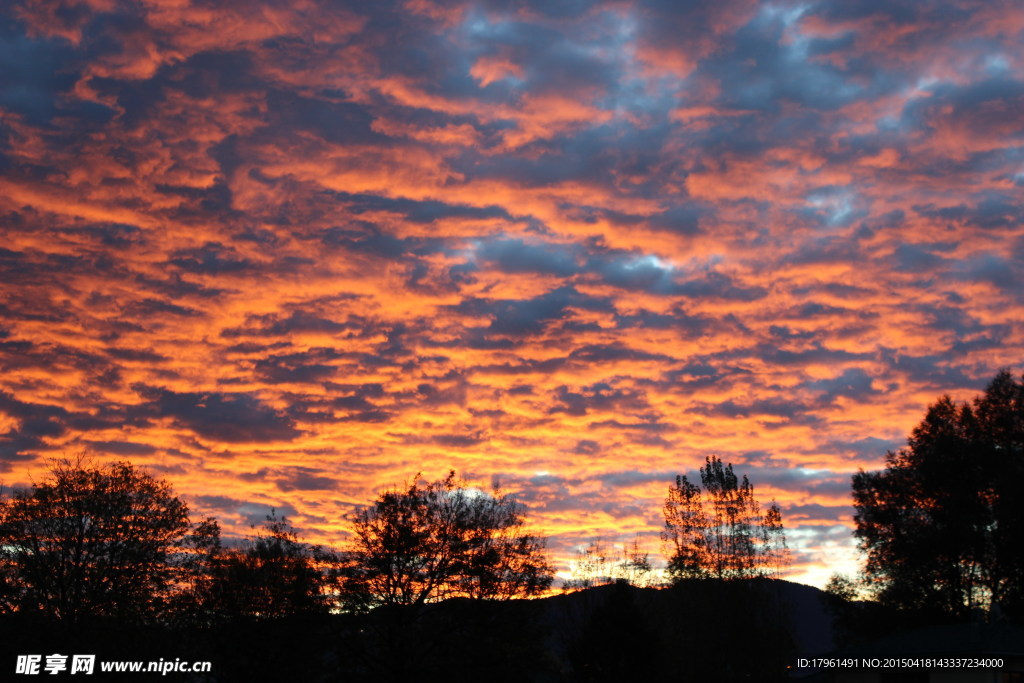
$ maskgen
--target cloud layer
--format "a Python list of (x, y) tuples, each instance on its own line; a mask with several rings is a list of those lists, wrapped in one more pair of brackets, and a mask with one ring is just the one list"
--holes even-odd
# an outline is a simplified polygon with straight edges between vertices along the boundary
[(0, 13), (0, 283), (0, 472), (7, 484), (25, 483), (55, 454), (82, 452), (133, 459), (168, 475), (195, 507), (244, 528), (261, 508), (285, 509), (312, 537), (331, 542), (344, 535), (346, 514), (386, 485), (456, 469), (478, 484), (496, 480), (521, 496), (563, 565), (577, 543), (645, 535), (655, 552), (663, 497), (675, 473), (692, 472), (713, 452), (750, 475), (762, 499), (778, 498), (799, 554), (795, 578), (819, 582), (851, 559), (849, 474), (879, 465), (942, 392), (966, 399), (1001, 367), (1021, 369), (1024, 293), (1024, 9), (1016, 2), (605, 2), (218, 2), (151, 0), (21, 0)]

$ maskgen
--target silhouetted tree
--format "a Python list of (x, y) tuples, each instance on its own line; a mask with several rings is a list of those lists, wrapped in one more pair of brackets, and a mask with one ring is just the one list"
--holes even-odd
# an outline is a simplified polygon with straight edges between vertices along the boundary
[(127, 461), (96, 466), (66, 460), (53, 463), (47, 479), (27, 489), (16, 490), (0, 503), (0, 565), (5, 565), (13, 584), (11, 600), (17, 611), (41, 613), (73, 622), (86, 615), (118, 618), (127, 621), (148, 621), (166, 613), (186, 569), (176, 561), (193, 551), (186, 544), (193, 530), (185, 503), (172, 494), (169, 484), (136, 469)]
[(0, 551), (0, 614), (4, 614), (16, 610), (18, 592), (15, 569), (11, 560), (4, 552)]
[(670, 487), (663, 511), (666, 524), (662, 536), (669, 553), (667, 572), (675, 580), (700, 577), (707, 573), (710, 556), (708, 530), (708, 519), (703, 506), (700, 487), (690, 482), (685, 475), (677, 475), (674, 486)]
[(894, 620), (892, 610), (884, 607), (876, 602), (863, 599), (863, 582), (858, 578), (834, 572), (824, 588), (826, 602), (833, 617), (833, 634), (837, 644), (846, 646), (861, 640), (874, 639), (899, 626), (898, 620)]
[(758, 530), (760, 539), (759, 563), (761, 567), (760, 573), (772, 577), (779, 578), (788, 567), (791, 559), (785, 535), (780, 506), (774, 500), (766, 510)]
[(355, 518), (355, 540), (347, 556), (348, 562), (344, 584), (347, 605), (357, 609), (380, 605), (418, 605), (443, 598), (459, 596), (481, 599), (502, 599), (540, 594), (549, 586), (553, 578), (551, 567), (544, 554), (544, 540), (524, 532), (523, 506), (509, 496), (496, 491), (489, 494), (465, 486), (452, 472), (444, 479), (428, 483), (415, 481), (402, 490), (395, 489), (384, 492), (374, 504), (359, 511)]
[(168, 558), (175, 588), (170, 597), (168, 620), (179, 627), (208, 626), (213, 620), (209, 604), (210, 588), (214, 579), (213, 571), (216, 561), (223, 551), (220, 540), (220, 525), (214, 518), (208, 518), (193, 525), (191, 532), (184, 537), (175, 553)]
[(205, 608), (216, 617), (266, 619), (302, 614), (326, 613), (331, 605), (330, 576), (335, 560), (334, 555), (319, 546), (302, 543), (287, 520), (270, 513), (262, 529), (245, 539), (241, 547), (222, 550), (213, 557), (209, 571)]
[(667, 572), (674, 581), (690, 578), (740, 579), (779, 573), (788, 561), (780, 508), (773, 502), (764, 515), (753, 493), (753, 488), (746, 476), (739, 480), (730, 465), (724, 465), (717, 456), (709, 456), (700, 471), (704, 491), (685, 476), (677, 476), (664, 505), (665, 528), (662, 535), (669, 557)]
[(1024, 480), (1024, 383), (1019, 383), (1007, 372), (1002, 370), (972, 403), (957, 404), (945, 395), (929, 408), (922, 422), (913, 431), (906, 448), (886, 454), (886, 468), (879, 472), (861, 472), (853, 477), (856, 535), (867, 556), (863, 576), (883, 603), (894, 607), (925, 610), (935, 609), (962, 618), (976, 608), (1008, 612), (1024, 618), (1024, 506), (1020, 483)]
[(578, 550), (575, 559), (570, 565), (571, 578), (565, 582), (563, 588), (567, 590), (577, 590), (615, 583), (623, 583), (639, 587), (654, 587), (658, 582), (648, 554), (642, 550), (638, 539), (634, 539), (631, 544), (609, 548), (599, 539)]

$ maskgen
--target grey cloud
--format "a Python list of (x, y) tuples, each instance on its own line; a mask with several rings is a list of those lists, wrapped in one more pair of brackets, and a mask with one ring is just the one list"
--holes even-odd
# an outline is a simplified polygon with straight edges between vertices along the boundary
[(501, 270), (512, 273), (533, 272), (568, 277), (581, 271), (573, 250), (560, 245), (546, 244), (529, 244), (517, 239), (487, 241), (478, 252), (478, 256), (486, 261), (491, 261)]
[(249, 501), (218, 495), (199, 495), (194, 499), (200, 506), (241, 517), (249, 525), (260, 526), (272, 512), (279, 517), (285, 517), (297, 515), (297, 510), (289, 503), (266, 503)]
[(174, 418), (178, 424), (205, 438), (230, 443), (251, 443), (281, 441), (290, 441), (302, 435), (290, 418), (260, 401), (255, 396), (244, 393), (179, 393), (159, 388), (136, 385), (132, 387), (149, 401), (149, 406), (155, 415)]
[(862, 402), (867, 401), (870, 395), (881, 393), (872, 387), (872, 377), (860, 368), (850, 368), (843, 371), (841, 375), (835, 378), (818, 380), (806, 383), (805, 387), (815, 392), (820, 392), (820, 399), (827, 403), (833, 402), (836, 398), (843, 397), (854, 399)]

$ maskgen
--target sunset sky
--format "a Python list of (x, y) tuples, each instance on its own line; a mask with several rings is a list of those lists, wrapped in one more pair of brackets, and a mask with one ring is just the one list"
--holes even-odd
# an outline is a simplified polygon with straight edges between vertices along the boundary
[(854, 569), (850, 474), (880, 466), (941, 394), (968, 400), (1001, 368), (1024, 370), (1024, 5), (1015, 0), (758, 2), (451, 1), (364, 2), (217, 0), (16, 0), (0, 12), (0, 481), (8, 489), (42, 477), (48, 458), (85, 453), (101, 460), (127, 458), (170, 480), (196, 515), (216, 515), (230, 535), (243, 533), (274, 506), (311, 540), (342, 545), (353, 508), (418, 473), (435, 479), (453, 468), (475, 485), (499, 484), (519, 497), (562, 570), (580, 543), (642, 539), (658, 555), (663, 502), (670, 482), (716, 454), (750, 477), (762, 502), (777, 498), (795, 555), (792, 579), (822, 585), (832, 571)]

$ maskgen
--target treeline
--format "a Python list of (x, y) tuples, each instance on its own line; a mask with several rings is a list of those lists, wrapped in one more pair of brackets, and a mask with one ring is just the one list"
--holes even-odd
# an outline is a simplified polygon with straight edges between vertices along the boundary
[(354, 520), (354, 540), (341, 551), (301, 542), (287, 520), (273, 515), (238, 546), (223, 545), (217, 520), (190, 521), (187, 505), (171, 491), (170, 485), (124, 461), (95, 466), (62, 461), (51, 467), (48, 479), (0, 501), (0, 606), (6, 612), (39, 613), (74, 623), (85, 616), (116, 618), (124, 622), (209, 624), (236, 618), (264, 619), (303, 613), (362, 612), (384, 605), (418, 605), (446, 598), (503, 599), (534, 596), (548, 589), (554, 576), (541, 539), (524, 531), (523, 507), (508, 495), (476, 492), (450, 474), (446, 479), (383, 492), (375, 503), (359, 511)]
[[(525, 530), (525, 508), (510, 495), (471, 488), (453, 474), (434, 482), (418, 481), (386, 491), (354, 516), (352, 542), (339, 550), (303, 543), (286, 519), (272, 516), (239, 545), (225, 546), (217, 519), (190, 520), (188, 508), (166, 483), (124, 461), (95, 466), (64, 461), (53, 464), (47, 479), (0, 501), (0, 609), (8, 612), (39, 613), (73, 623), (83, 616), (113, 617), (124, 622), (210, 624), (237, 618), (265, 619), (287, 615), (330, 612), (361, 613), (383, 606), (417, 606), (450, 598), (501, 600), (544, 594), (555, 576), (542, 539)], [(746, 476), (739, 480), (730, 466), (711, 456), (700, 472), (706, 493), (680, 476), (668, 493), (663, 536), (671, 554), (667, 575), (674, 581), (690, 578), (751, 578), (776, 574), (784, 562), (785, 544), (778, 506), (773, 504), (763, 516)], [(568, 588), (582, 588), (623, 580), (635, 585), (654, 586), (651, 562), (634, 546), (633, 573), (577, 560)], [(594, 557), (594, 545), (579, 556)]]
[[(509, 604), (510, 598), (535, 596), (549, 588), (553, 575), (540, 539), (525, 530), (522, 506), (509, 496), (476, 492), (451, 475), (433, 483), (418, 482), (385, 492), (355, 516), (353, 540), (340, 550), (304, 543), (286, 519), (272, 515), (239, 544), (226, 545), (216, 519), (191, 520), (186, 504), (172, 492), (170, 485), (124, 461), (99, 465), (58, 461), (45, 480), (0, 500), (0, 666), (12, 665), (16, 655), (96, 654), (99, 660), (211, 661), (213, 673), (184, 677), (196, 681), (399, 680), (416, 671), (439, 671), (469, 636), (495, 652), (513, 651), (523, 633), (506, 631), (482, 605)], [(461, 598), (471, 604), (454, 617), (434, 610), (441, 600)], [(478, 666), (491, 666), (490, 656)]]
[[(778, 633), (758, 641), (765, 646), (791, 643), (778, 627), (781, 604), (765, 587), (734, 585), (693, 592), (692, 577), (675, 577), (680, 589), (664, 599), (680, 605), (679, 620), (630, 584), (654, 584), (596, 567), (571, 588), (595, 587), (614, 581), (609, 593), (575, 593), (572, 602), (516, 601), (548, 592), (554, 577), (543, 539), (527, 531), (524, 507), (509, 495), (470, 488), (453, 474), (431, 483), (419, 480), (385, 491), (353, 517), (351, 542), (337, 550), (303, 542), (288, 521), (273, 514), (239, 544), (226, 545), (216, 519), (190, 520), (188, 508), (167, 483), (125, 462), (102, 464), (55, 462), (46, 479), (0, 500), (0, 642), (17, 653), (101, 653), (112, 659), (207, 658), (219, 668), (209, 680), (403, 680), (415, 675), (424, 681), (456, 664), (465, 672), (504, 671), (493, 680), (618, 680), (635, 666), (637, 646), (647, 652), (647, 670), (670, 670), (679, 636), (708, 652), (707, 633), (685, 622), (699, 614), (699, 621), (755, 637), (729, 621), (742, 614), (747, 627), (771, 622)], [(703, 578), (720, 583), (710, 539), (733, 538), (721, 546), (752, 553), (762, 545), (750, 535), (761, 519), (748, 482), (735, 479), (730, 468), (711, 458), (701, 474), (725, 483), (708, 491), (704, 551), (708, 562)], [(765, 651), (761, 660), (782, 672), (782, 658)], [(753, 572), (760, 560), (752, 555), (741, 563)]]

